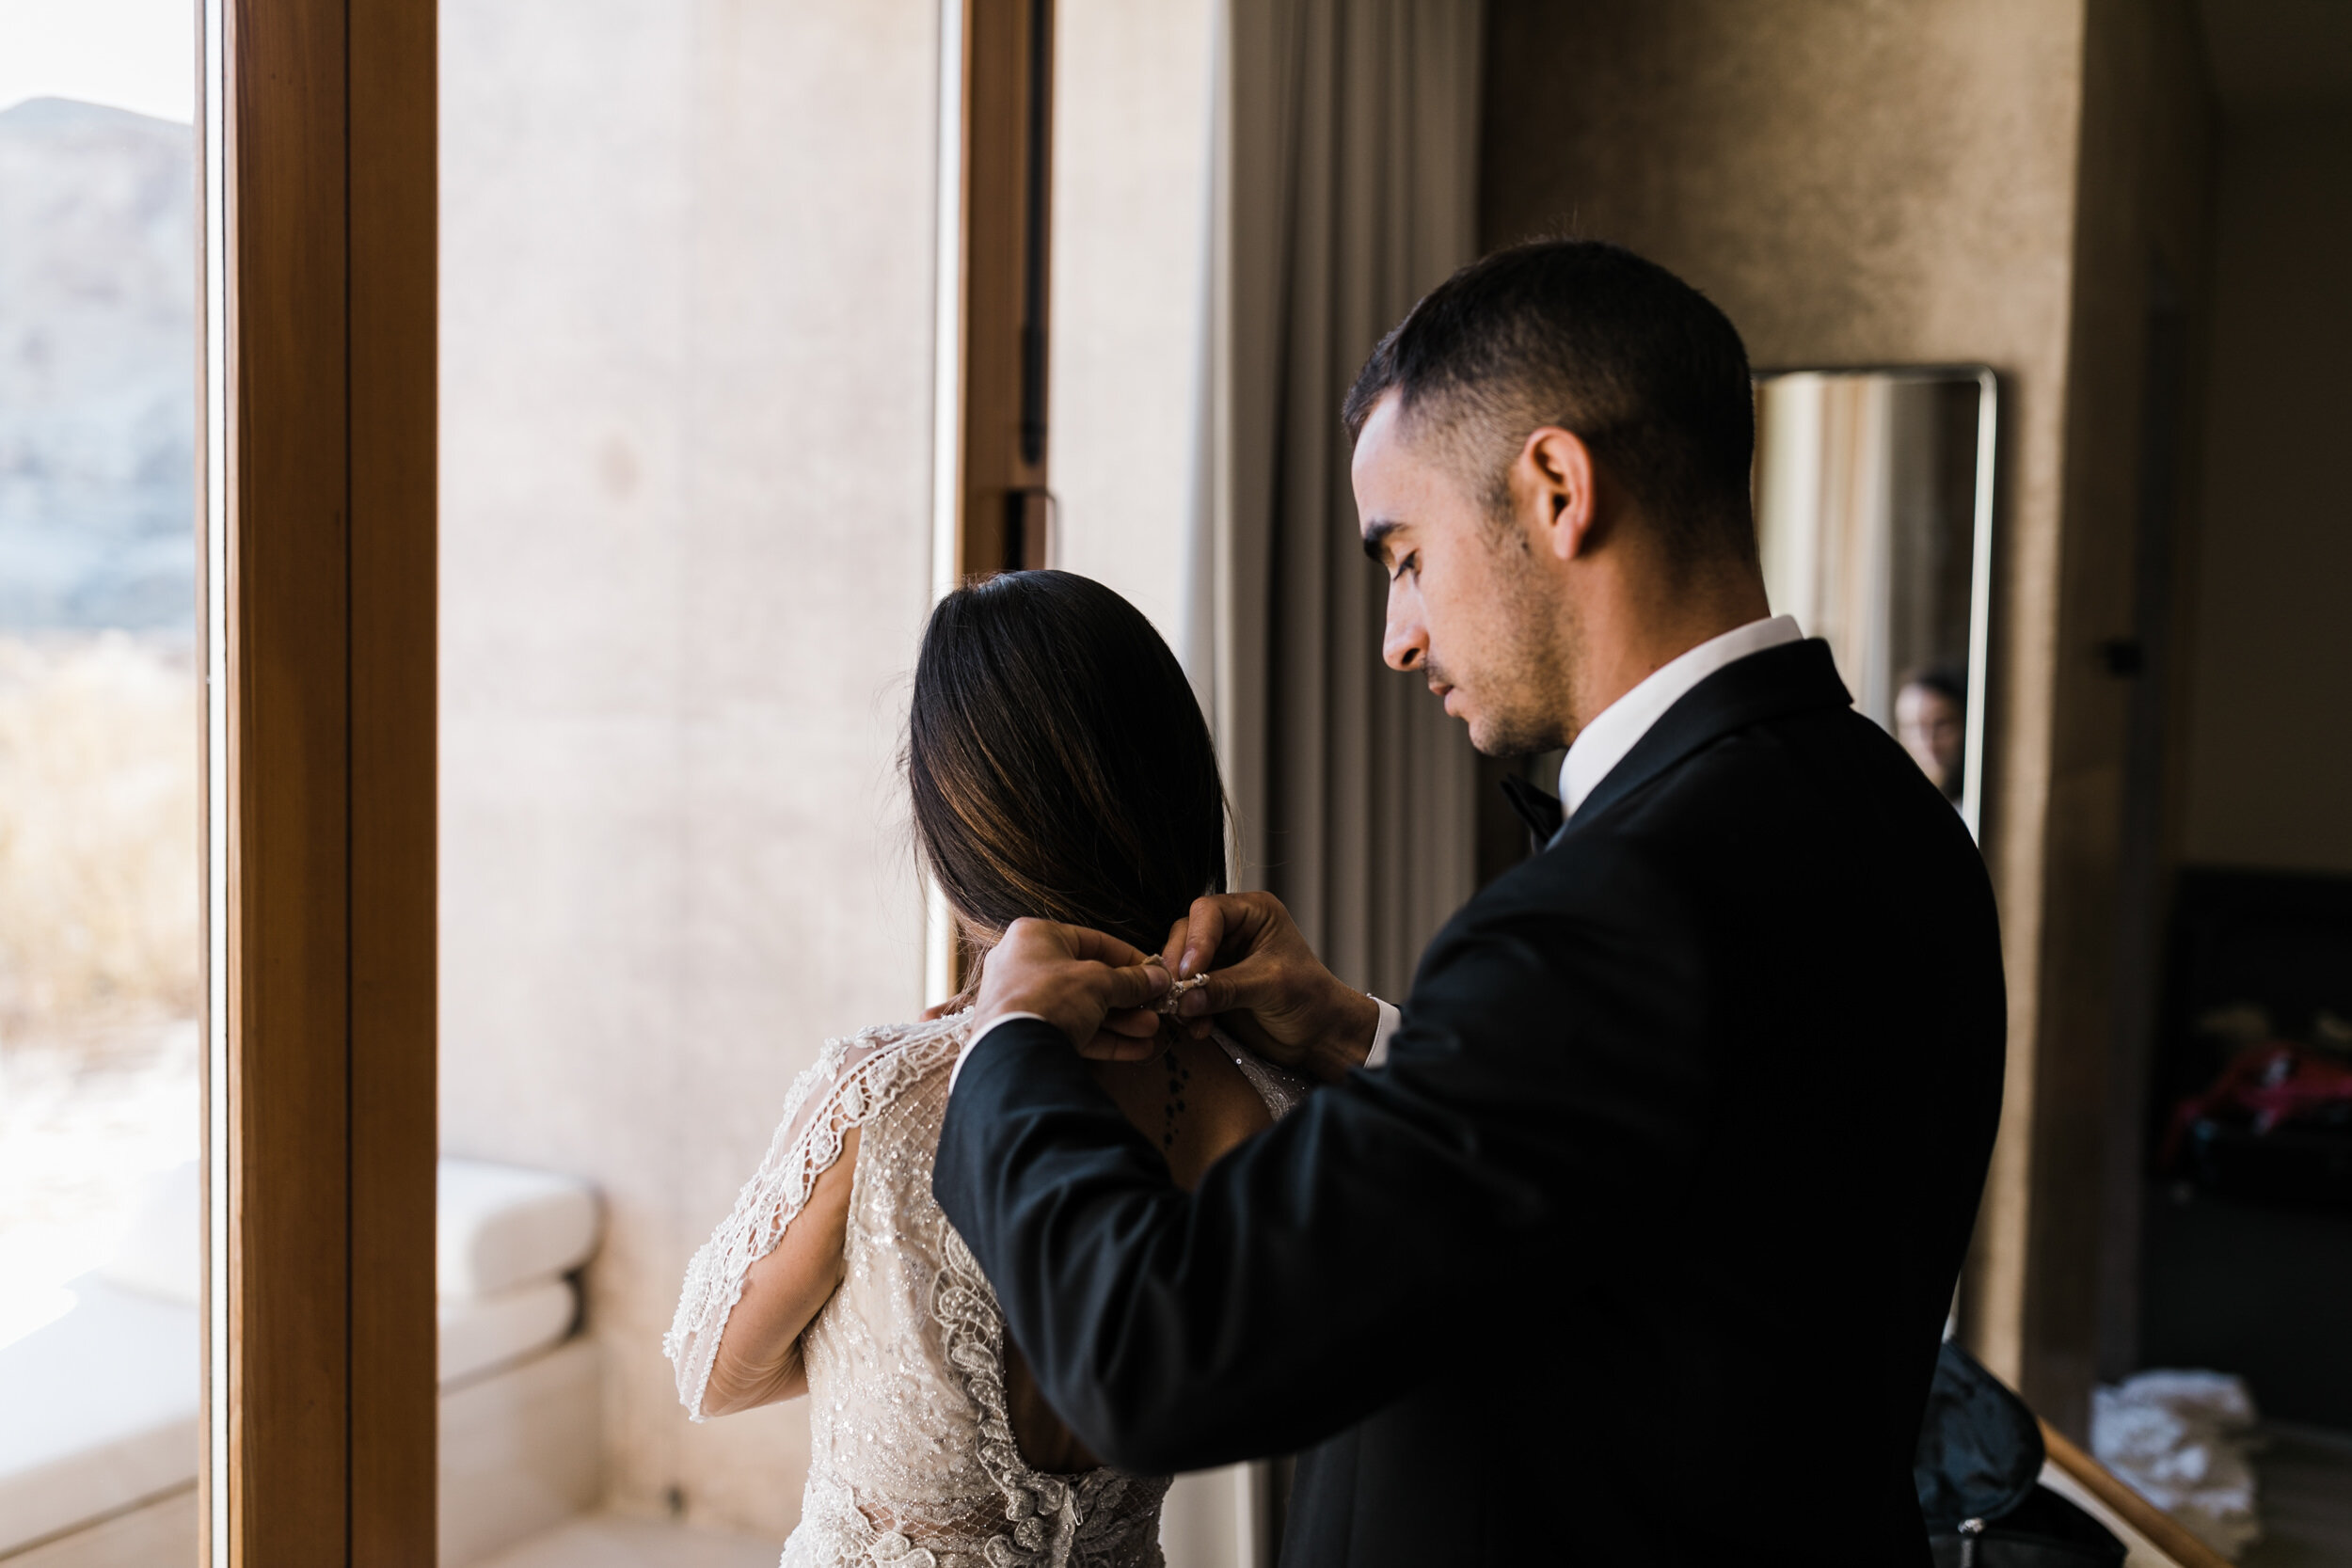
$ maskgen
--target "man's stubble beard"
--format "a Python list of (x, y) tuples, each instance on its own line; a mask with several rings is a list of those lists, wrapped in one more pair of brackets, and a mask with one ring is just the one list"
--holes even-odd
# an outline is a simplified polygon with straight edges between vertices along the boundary
[(1509, 668), (1476, 672), (1476, 686), (1484, 711), (1469, 727), (1471, 745), (1485, 755), (1508, 758), (1534, 755), (1567, 746), (1578, 725), (1572, 711), (1572, 673), (1577, 661), (1576, 630), (1572, 615), (1564, 623), (1560, 607), (1542, 594), (1532, 572), (1511, 570), (1512, 545), (1499, 542), (1495, 556), (1501, 590), (1497, 596), (1508, 626), (1498, 643), (1500, 656)]

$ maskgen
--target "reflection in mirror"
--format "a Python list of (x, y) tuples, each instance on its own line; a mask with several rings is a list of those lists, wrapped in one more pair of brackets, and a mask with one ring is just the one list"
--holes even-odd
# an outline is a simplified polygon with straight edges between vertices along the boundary
[(1996, 387), (1990, 369), (1965, 367), (1847, 371), (1801, 371), (1759, 375), (1757, 388), (1756, 518), (1768, 594), (1773, 607), (1828, 642), (1858, 709), (1894, 734), (1978, 832), (1981, 819)]

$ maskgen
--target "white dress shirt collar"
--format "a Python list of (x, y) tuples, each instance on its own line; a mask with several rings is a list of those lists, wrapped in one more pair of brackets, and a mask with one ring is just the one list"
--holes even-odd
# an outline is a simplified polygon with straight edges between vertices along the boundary
[(1708, 675), (1743, 657), (1768, 648), (1803, 640), (1794, 617), (1783, 615), (1754, 621), (1698, 644), (1659, 668), (1585, 724), (1568, 748), (1562, 768), (1559, 791), (1564, 813), (1569, 817), (1666, 711)]

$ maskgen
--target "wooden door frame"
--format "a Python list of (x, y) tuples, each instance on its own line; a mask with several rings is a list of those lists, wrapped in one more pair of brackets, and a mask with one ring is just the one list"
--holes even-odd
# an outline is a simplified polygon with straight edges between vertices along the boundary
[(434, 0), (199, 0), (200, 340), (199, 634), (205, 668), (206, 1139), (202, 1544), (210, 1568), (430, 1564), (436, 1552), (437, 1424), (435, 1284), (437, 720), (437, 17)]
[(1010, 568), (1045, 566), (1050, 559), (1048, 471), (1047, 369), (1050, 336), (1050, 223), (1054, 0), (946, 0), (942, 16), (960, 7), (961, 81), (948, 112), (961, 127), (956, 214), (960, 260), (956, 318), (942, 336), (955, 347), (960, 399), (956, 410), (954, 578), (962, 580)]

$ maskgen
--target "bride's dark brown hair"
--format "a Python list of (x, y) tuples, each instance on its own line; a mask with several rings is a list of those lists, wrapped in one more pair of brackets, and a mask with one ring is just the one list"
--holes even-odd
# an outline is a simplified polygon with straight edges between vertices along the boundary
[(987, 946), (1016, 918), (1036, 916), (1091, 927), (1154, 953), (1197, 895), (1225, 889), (1224, 800), (1213, 743), (1187, 679), (1170, 650), (1142, 614), (1112, 590), (1076, 574), (1048, 570), (1004, 573), (949, 593), (930, 613), (916, 663), (905, 760), (917, 841), (930, 871), (961, 918), (967, 944)]

